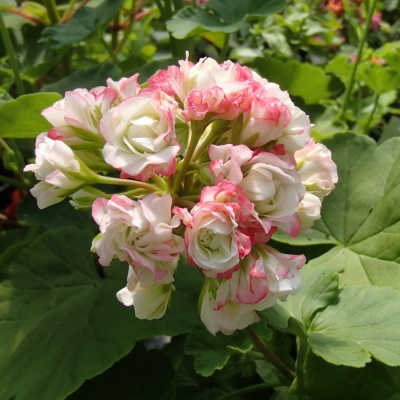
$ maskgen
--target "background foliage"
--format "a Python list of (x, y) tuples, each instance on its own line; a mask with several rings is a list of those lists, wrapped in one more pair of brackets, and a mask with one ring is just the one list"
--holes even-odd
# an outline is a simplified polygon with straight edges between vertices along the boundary
[[(0, 86), (1, 206), (0, 224), (0, 400), (111, 399), (271, 399), (400, 399), (400, 210), (400, 10), (399, 0), (308, 1), (222, 0), (199, 1), (163, 0), (17, 1), (1, 0)], [(33, 155), (34, 137), (50, 127), (40, 112), (62, 97), (67, 90), (103, 85), (108, 77), (115, 79), (138, 72), (142, 82), (159, 69), (183, 59), (188, 49), (192, 61), (208, 55), (221, 61), (229, 58), (256, 69), (260, 74), (288, 91), (295, 103), (309, 114), (315, 125), (311, 135), (328, 146), (339, 169), (339, 185), (324, 203), (322, 217), (313, 228), (295, 239), (274, 234), (274, 246), (289, 253), (305, 253), (309, 261), (303, 269), (303, 288), (298, 294), (263, 312), (254, 330), (295, 376), (290, 378), (264, 358), (265, 349), (242, 331), (230, 336), (208, 334), (198, 318), (197, 301), (202, 277), (182, 259), (176, 279), (177, 289), (164, 319), (139, 322), (131, 309), (123, 307), (114, 296), (125, 283), (127, 266), (117, 262), (103, 270), (89, 250), (95, 230), (88, 213), (76, 211), (65, 202), (40, 212), (27, 190), (34, 184), (22, 168)]]

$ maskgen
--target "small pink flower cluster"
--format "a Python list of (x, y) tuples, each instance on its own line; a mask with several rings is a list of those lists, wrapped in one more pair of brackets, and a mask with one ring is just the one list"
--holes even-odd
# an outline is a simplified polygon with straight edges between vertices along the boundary
[[(281, 254), (266, 244), (278, 229), (294, 237), (303, 229), (310, 228), (319, 217), (323, 198), (332, 191), (337, 181), (336, 167), (327, 148), (310, 139), (311, 124), (307, 115), (292, 103), (287, 93), (249, 69), (229, 61), (220, 64), (208, 57), (194, 64), (186, 59), (153, 75), (143, 89), (138, 82), (138, 75), (115, 82), (109, 79), (106, 86), (90, 90), (78, 89), (66, 93), (64, 98), (42, 113), (54, 127), (37, 138), (35, 164), (28, 165), (25, 170), (34, 172), (40, 182), (31, 190), (41, 209), (70, 197), (75, 208), (92, 208), (93, 217), (101, 232), (93, 239), (92, 251), (98, 254), (100, 263), (106, 267), (115, 257), (130, 264), (127, 286), (117, 293), (117, 298), (126, 305), (133, 305), (137, 318), (154, 319), (164, 315), (174, 289), (173, 276), (181, 253), (186, 252), (189, 264), (200, 269), (205, 279), (199, 302), (201, 318), (208, 330), (214, 334), (220, 330), (227, 335), (259, 320), (257, 312), (273, 305), (277, 298), (283, 300), (300, 289), (300, 269), (305, 263), (305, 256)], [(125, 190), (117, 194), (99, 191), (98, 184), (120, 185)]]

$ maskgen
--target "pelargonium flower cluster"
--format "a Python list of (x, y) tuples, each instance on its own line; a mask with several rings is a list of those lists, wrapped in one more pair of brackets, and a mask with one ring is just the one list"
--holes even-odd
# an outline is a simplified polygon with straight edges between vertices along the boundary
[[(107, 86), (67, 92), (64, 98), (42, 112), (53, 128), (37, 137), (35, 162), (24, 169), (34, 172), (40, 182), (31, 190), (41, 209), (69, 198), (76, 209), (92, 208), (92, 215), (101, 232), (93, 239), (92, 251), (98, 254), (100, 265), (107, 266), (114, 258), (129, 263), (128, 285), (117, 293), (117, 298), (127, 306), (133, 305), (137, 318), (154, 319), (163, 317), (173, 294), (174, 275), (180, 255), (185, 252), (190, 265), (200, 270), (204, 277), (204, 285), (199, 298), (200, 317), (209, 331), (230, 334), (259, 320), (258, 312), (298, 291), (301, 283), (299, 271), (305, 263), (305, 256), (280, 253), (267, 244), (276, 231), (282, 231), (294, 237), (302, 230), (310, 228), (320, 215), (323, 198), (332, 191), (337, 181), (336, 167), (327, 148), (310, 138), (311, 123), (307, 115), (293, 104), (288, 94), (250, 69), (229, 61), (220, 64), (208, 57), (194, 64), (186, 59), (155, 74), (141, 87), (137, 75), (117, 81), (107, 80)], [(109, 184), (111, 193), (98, 188)], [(121, 187), (121, 191), (115, 194), (115, 187)]]

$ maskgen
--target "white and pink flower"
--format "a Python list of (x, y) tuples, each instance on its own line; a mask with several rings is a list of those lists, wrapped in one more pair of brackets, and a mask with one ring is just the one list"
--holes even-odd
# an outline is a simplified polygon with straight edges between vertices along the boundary
[(90, 170), (83, 165), (76, 157), (72, 149), (63, 142), (49, 138), (46, 133), (42, 133), (36, 138), (35, 156), (35, 164), (29, 164), (23, 170), (34, 172), (36, 179), (41, 181), (31, 189), (32, 195), (37, 199), (38, 207), (42, 209), (54, 204), (61, 202), (64, 198), (73, 193), (81, 187), (92, 183), (92, 178)]
[(256, 311), (261, 311), (274, 305), (277, 299), (285, 300), (289, 294), (295, 294), (300, 288), (301, 277), (299, 271), (305, 263), (305, 257), (301, 255), (291, 255), (279, 253), (263, 245), (255, 245), (252, 250), (240, 263), (240, 269), (234, 272), (229, 279), (207, 279), (201, 294), (199, 303), (201, 318), (209, 331), (214, 334), (219, 331), (229, 335), (237, 329), (242, 329), (259, 320)]
[(98, 87), (89, 91), (86, 89), (76, 89), (73, 91), (67, 91), (64, 98), (55, 103), (54, 105), (45, 109), (42, 114), (53, 126), (49, 131), (48, 136), (55, 140), (61, 140), (70, 146), (80, 145), (84, 143), (93, 143), (101, 146), (104, 142), (99, 130), (99, 122), (102, 117), (112, 106), (118, 95), (118, 94), (113, 88)]
[(301, 177), (302, 182), (308, 191), (316, 196), (321, 200), (326, 196), (334, 189), (335, 185), (338, 181), (337, 168), (332, 159), (330, 150), (321, 143), (317, 143), (311, 138), (307, 145), (303, 148), (295, 152), (294, 156), (297, 164), (297, 168)]
[(179, 255), (184, 249), (184, 240), (172, 232), (179, 224), (179, 217), (171, 217), (171, 210), (172, 200), (170, 194), (159, 197), (153, 194), (149, 194), (140, 200), (132, 200), (125, 196), (119, 195), (113, 195), (110, 200), (103, 198), (98, 198), (93, 204), (92, 216), (99, 226), (100, 233), (93, 241), (92, 250), (98, 254), (100, 265), (108, 266), (114, 257), (122, 261), (127, 261), (133, 268), (137, 275), (149, 276), (147, 270), (151, 271), (152, 280), (159, 283), (169, 283), (173, 281), (172, 276), (177, 265)]
[(265, 224), (277, 227), (293, 236), (298, 234), (300, 227), (299, 219), (296, 213), (300, 202), (304, 196), (305, 190), (298, 174), (293, 156), (289, 152), (281, 155), (263, 151), (252, 151), (244, 145), (235, 146), (231, 145), (216, 146), (210, 145), (209, 154), (211, 160), (210, 169), (218, 179), (225, 178), (242, 188), (246, 196), (254, 205), (255, 210)]
[(136, 318), (149, 320), (161, 318), (165, 313), (170, 300), (171, 294), (175, 287), (170, 283), (161, 283), (155, 282), (147, 283), (142, 276), (136, 274), (133, 268), (129, 267), (126, 287), (117, 292), (117, 299), (126, 306), (134, 306)]
[(138, 180), (145, 181), (154, 173), (167, 176), (174, 174), (176, 163), (175, 159), (180, 148), (179, 144), (176, 139), (174, 124), (176, 105), (171, 99), (165, 99), (161, 93), (157, 92), (151, 93), (147, 92), (146, 95), (139, 95), (128, 98), (112, 109), (101, 120), (100, 129), (106, 143), (103, 149), (103, 155), (106, 162), (126, 175)]
[(246, 197), (241, 188), (227, 181), (223, 181), (216, 185), (203, 188), (199, 201), (190, 211), (177, 207), (173, 207), (173, 212), (180, 216), (186, 228), (185, 237), (185, 243), (189, 262), (193, 265), (200, 267), (207, 277), (229, 278), (239, 267), (239, 263), (251, 250), (252, 243), (262, 243), (268, 241), (272, 233), (263, 223), (256, 213), (252, 204)]

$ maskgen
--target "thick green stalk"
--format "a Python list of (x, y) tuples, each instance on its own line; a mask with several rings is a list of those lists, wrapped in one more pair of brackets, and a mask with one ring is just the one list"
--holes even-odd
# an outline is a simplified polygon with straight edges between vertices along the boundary
[(294, 372), (270, 349), (266, 344), (256, 333), (249, 325), (245, 330), (248, 335), (253, 343), (265, 357), (269, 361), (291, 382), (296, 377)]
[(0, 28), (1, 36), (3, 40), (9, 60), (11, 68), (12, 68), (17, 89), (17, 92), (19, 96), (24, 94), (24, 89), (22, 81), (20, 76), (18, 64), (13, 47), (10, 36), (5, 24), (2, 13), (0, 11)]
[(342, 104), (340, 115), (340, 119), (346, 112), (351, 95), (353, 87), (355, 82), (355, 78), (358, 67), (362, 57), (363, 48), (369, 33), (372, 16), (376, 6), (377, 0), (373, 0), (373, 2), (369, 10), (367, 18), (365, 22), (363, 33), (360, 41), (358, 47), (356, 60), (353, 66), (349, 80), (345, 90), (344, 98)]
[(55, 0), (43, 0), (43, 2), (47, 10), (49, 17), (50, 20), (53, 25), (59, 22), (60, 20), (60, 16)]
[(66, 22), (70, 17), (70, 13), (71, 14), (74, 8), (77, 1), (78, 0), (70, 0), (70, 1), (67, 8), (63, 14), (60, 21), (62, 22)]
[(196, 121), (191, 121), (191, 133), (189, 142), (188, 147), (186, 153), (177, 173), (174, 183), (173, 190), (174, 193), (179, 194), (180, 189), (186, 173), (192, 160), (192, 157), (201, 136), (203, 132), (201, 130), (199, 131)]
[(95, 182), (95, 183), (104, 184), (119, 185), (144, 189), (152, 193), (161, 191), (160, 190), (160, 188), (150, 184), (143, 182), (134, 180), (124, 179), (109, 177), (98, 175), (96, 173)]
[(128, 25), (125, 29), (122, 37), (116, 48), (114, 50), (114, 54), (117, 55), (121, 51), (129, 36), (135, 19), (136, 13), (136, 0), (132, 0), (131, 6), (131, 10), (129, 14), (129, 21)]
[(369, 116), (369, 118), (366, 125), (364, 129), (364, 133), (367, 134), (369, 133), (369, 129), (378, 104), (379, 99), (380, 95), (376, 93), (374, 95), (373, 108)]

